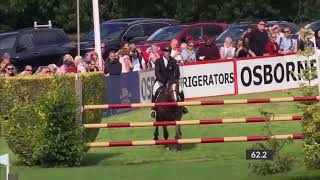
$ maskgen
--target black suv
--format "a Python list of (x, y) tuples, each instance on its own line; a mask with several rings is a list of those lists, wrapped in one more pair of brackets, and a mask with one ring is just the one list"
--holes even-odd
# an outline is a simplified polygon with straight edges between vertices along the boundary
[[(217, 37), (216, 42), (217, 47), (219, 48), (223, 46), (224, 41), (226, 37), (231, 37), (234, 43), (239, 39), (241, 39), (241, 37), (244, 32), (249, 26), (254, 27), (259, 23), (259, 20), (255, 20), (251, 21), (244, 21), (232, 24), (232, 25), (221, 34)], [(291, 31), (291, 32), (294, 36), (296, 39), (295, 35), (299, 30), (300, 29), (299, 26), (294, 23), (285, 21), (263, 21), (269, 26), (267, 27), (271, 27), (276, 24), (278, 24), (279, 25), (281, 30), (288, 27)]]
[[(124, 41), (136, 43), (145, 40), (152, 34), (159, 29), (165, 27), (179, 24), (180, 22), (176, 20), (170, 19), (162, 19), (140, 18), (130, 18), (126, 19), (116, 19), (104, 22), (100, 25), (101, 43), (104, 43), (106, 48), (105, 51), (106, 53), (112, 50), (119, 50)], [(89, 51), (93, 50), (95, 45), (94, 44), (94, 33), (95, 32), (91, 31), (85, 35), (81, 43), (81, 54), (83, 55)], [(103, 56), (105, 57), (105, 53)]]
[(58, 65), (62, 65), (63, 56), (66, 54), (76, 55), (76, 46), (72, 43), (63, 30), (55, 28), (27, 28), (16, 32), (12, 32), (0, 34), (0, 55), (6, 52), (9, 52), (11, 56), (12, 62), (17, 68), (20, 72), (25, 65), (30, 65), (36, 68), (36, 67), (46, 65), (53, 63)]

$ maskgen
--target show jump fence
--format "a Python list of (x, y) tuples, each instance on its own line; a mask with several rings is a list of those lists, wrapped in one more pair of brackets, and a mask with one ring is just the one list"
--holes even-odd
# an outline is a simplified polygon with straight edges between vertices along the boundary
[(247, 104), (268, 103), (290, 102), (312, 101), (320, 101), (320, 96), (307, 96), (303, 97), (295, 97), (273, 98), (267, 98), (249, 99), (227, 100), (223, 100), (201, 101), (196, 101), (174, 102), (168, 102), (148, 103), (144, 103), (122, 104), (113, 104), (91, 105), (85, 105), (83, 106), (83, 110), (97, 109), (111, 109), (132, 108), (142, 108), (151, 107), (168, 106), (172, 107), (181, 106), (198, 106), (217, 105), (238, 104)]
[[(148, 103), (140, 104), (141, 103), (131, 104), (114, 104), (92, 105), (87, 105), (83, 106), (82, 110), (103, 109), (137, 108), (165, 106), (169, 107), (184, 106), (199, 106), (216, 105), (239, 104), (275, 103), (288, 102), (316, 101), (320, 101), (320, 96), (307, 96), (305, 97), (294, 97), (272, 98), (245, 99), (231, 100), (196, 101), (178, 102), (174, 103), (170, 102)], [(185, 144), (208, 143), (240, 142), (257, 141), (265, 141), (271, 139), (277, 139), (281, 140), (290, 139), (303, 139), (303, 134), (287, 134), (285, 135), (263, 136), (260, 135), (254, 136), (226, 137), (203, 138), (189, 139), (160, 140), (127, 141), (109, 142), (92, 142), (87, 144), (88, 147), (96, 148), (99, 147), (109, 147), (132, 146), (162, 145), (169, 144)], [(197, 120), (175, 121), (149, 122), (134, 122), (116, 123), (94, 124), (84, 124), (84, 128), (90, 129), (91, 128), (119, 128), (142, 127), (167, 126), (184, 125), (210, 125), (240, 123), (256, 123), (263, 122), (298, 121), (302, 120), (302, 116), (276, 116), (269, 119), (262, 117), (237, 118), (231, 119), (211, 119)]]

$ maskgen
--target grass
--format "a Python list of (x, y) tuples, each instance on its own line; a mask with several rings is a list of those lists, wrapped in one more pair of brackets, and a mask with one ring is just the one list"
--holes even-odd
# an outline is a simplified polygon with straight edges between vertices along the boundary
[[(46, 168), (18, 166), (16, 156), (11, 154), (12, 171), (18, 174), (20, 180), (55, 179), (63, 180), (66, 179), (89, 180), (109, 178), (116, 180), (135, 179), (139, 180), (144, 179), (181, 179), (185, 180), (202, 179), (241, 179), (245, 180), (250, 179), (287, 179), (302, 180), (320, 179), (320, 170), (306, 170), (303, 161), (303, 142), (298, 140), (284, 148), (286, 152), (297, 158), (297, 162), (293, 170), (286, 174), (281, 174), (270, 176), (258, 176), (251, 173), (248, 168), (249, 161), (245, 160), (245, 150), (251, 147), (253, 143), (200, 144), (183, 146), (183, 152), (169, 151), (165, 151), (162, 146), (108, 148), (92, 149), (89, 152), (84, 158), (81, 167), (73, 168)], [(231, 105), (222, 106), (190, 107), (189, 112), (184, 118), (185, 120), (196, 119), (221, 118), (234, 118), (254, 116), (260, 116), (260, 110), (271, 112), (275, 114), (296, 115), (301, 114), (297, 103), (277, 103), (273, 104)], [(183, 138), (215, 137), (234, 136), (261, 135), (265, 134), (263, 130), (264, 123), (259, 123), (255, 124), (240, 124), (197, 126), (182, 126)], [(140, 140), (149, 140), (153, 139), (153, 128), (132, 128), (130, 129), (101, 129), (97, 141)], [(140, 109), (124, 114), (110, 117), (103, 120), (105, 122), (151, 121), (148, 116), (149, 109)], [(272, 124), (272, 129), (275, 134), (288, 134), (301, 132), (301, 126), (300, 122), (278, 122)], [(270, 97), (286, 97), (291, 95), (285, 92), (277, 92), (225, 97), (215, 98), (216, 99), (232, 99), (247, 98)], [(6, 153), (10, 152), (3, 139), (4, 138), (0, 138), (0, 154)], [(170, 138), (174, 138), (174, 128), (170, 127)], [(295, 95), (299, 95), (298, 91), (290, 91)]]

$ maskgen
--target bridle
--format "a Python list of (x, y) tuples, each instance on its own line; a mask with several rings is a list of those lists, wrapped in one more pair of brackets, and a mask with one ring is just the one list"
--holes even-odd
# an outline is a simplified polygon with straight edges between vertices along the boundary
[(167, 94), (171, 95), (171, 99), (169, 99), (173, 102), (177, 102), (180, 101), (180, 96), (178, 95), (179, 93), (179, 84), (177, 83), (172, 83), (168, 85), (167, 88), (168, 88), (167, 90)]

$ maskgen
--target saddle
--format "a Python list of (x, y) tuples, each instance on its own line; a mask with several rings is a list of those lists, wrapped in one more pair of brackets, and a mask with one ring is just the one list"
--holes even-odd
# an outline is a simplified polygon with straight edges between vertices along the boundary
[(166, 88), (165, 86), (162, 86), (158, 88), (155, 93), (155, 101), (156, 103), (159, 96)]

